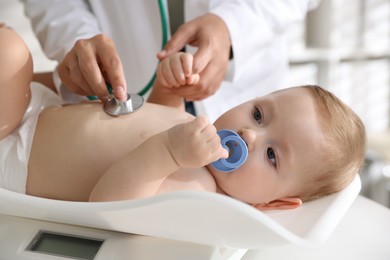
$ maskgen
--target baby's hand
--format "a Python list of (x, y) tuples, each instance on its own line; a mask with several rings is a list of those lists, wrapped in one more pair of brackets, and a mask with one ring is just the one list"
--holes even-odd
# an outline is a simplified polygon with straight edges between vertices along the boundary
[(175, 53), (163, 59), (160, 63), (157, 70), (157, 80), (162, 86), (170, 88), (175, 87), (179, 87), (185, 85), (193, 85), (198, 83), (199, 79), (199, 74), (193, 74), (192, 71), (193, 62), (193, 58), (192, 54), (180, 52), (179, 53)]
[(220, 138), (217, 133), (216, 129), (213, 125), (209, 124), (206, 117), (201, 116), (196, 118), (192, 121), (184, 124), (177, 125), (168, 130), (168, 134), (170, 142), (169, 149), (178, 166), (190, 168), (200, 167), (204, 166), (221, 158), (228, 158), (228, 151), (222, 147)]

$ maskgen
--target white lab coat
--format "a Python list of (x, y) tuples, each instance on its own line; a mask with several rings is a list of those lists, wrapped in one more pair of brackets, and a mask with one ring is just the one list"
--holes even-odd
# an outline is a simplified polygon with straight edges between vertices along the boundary
[[(234, 59), (230, 62), (228, 72), (219, 90), (212, 96), (202, 101), (196, 103), (197, 111), (207, 115), (212, 122), (222, 113), (238, 104), (271, 91), (285, 87), (288, 68), (288, 61), (286, 40), (282, 32), (292, 23), (303, 20), (309, 8), (316, 5), (319, 0), (197, 0), (185, 1), (185, 21), (190, 20), (197, 16), (210, 12), (222, 18), (229, 30), (234, 55)], [(112, 37), (123, 64), (128, 87), (130, 93), (137, 92), (145, 86), (156, 69), (157, 63), (156, 53), (161, 49), (161, 27), (159, 10), (157, 1), (147, 0), (92, 0), (88, 1), (78, 0), (21, 0), (25, 5), (25, 13), (31, 20), (33, 29), (39, 40), (45, 53), (49, 58), (61, 61), (74, 44), (77, 39), (91, 37), (102, 32)]]

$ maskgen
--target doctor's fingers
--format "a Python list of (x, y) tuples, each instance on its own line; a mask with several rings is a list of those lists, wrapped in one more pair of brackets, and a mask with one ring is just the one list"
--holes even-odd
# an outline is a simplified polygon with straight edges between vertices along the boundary
[(81, 51), (78, 51), (77, 55), (78, 67), (81, 74), (87, 83), (92, 95), (95, 95), (99, 97), (103, 97), (109, 95), (106, 87), (105, 80), (103, 76), (96, 57), (95, 52), (92, 48), (86, 48)]
[(215, 61), (219, 62), (221, 66), (226, 66), (224, 65), (228, 63), (229, 59), (231, 44), (230, 36), (229, 32), (225, 23), (222, 19), (215, 15), (211, 14), (206, 14), (193, 21), (198, 23), (198, 28), (197, 32), (195, 36), (189, 44), (198, 48), (194, 56), (194, 62), (193, 69), (194, 73), (201, 73), (203, 70), (210, 62)]
[(186, 83), (189, 85), (194, 85), (198, 83), (200, 79), (200, 75), (198, 74), (192, 74), (191, 76), (187, 77), (186, 78)]
[(206, 43), (201, 43), (198, 47), (198, 49), (194, 55), (193, 62), (193, 73), (201, 73), (208, 65), (213, 59), (219, 58), (219, 57), (215, 55), (219, 55), (218, 52), (213, 52), (213, 50), (211, 46), (210, 46), (208, 42), (204, 42)]
[[(107, 94), (106, 82), (111, 84), (115, 95), (118, 99), (123, 100), (127, 99), (126, 88), (127, 88), (122, 65), (121, 61), (115, 47), (115, 45), (111, 38), (103, 34), (99, 34), (89, 39), (81, 39), (76, 42), (70, 53), (75, 53), (79, 60), (80, 69), (89, 84), (95, 92), (94, 94), (101, 98)], [(103, 77), (103, 72), (106, 78)]]
[(118, 54), (117, 53), (115, 48), (113, 44), (103, 46), (97, 50), (97, 55), (100, 62), (101, 69), (103, 70), (105, 75), (107, 75), (106, 81), (112, 86), (115, 97), (120, 100), (125, 101), (127, 98), (127, 85), (124, 74), (123, 67), (122, 63)]
[(88, 95), (94, 95), (93, 90), (89, 87), (87, 82), (81, 73), (78, 67), (77, 60), (74, 59), (67, 55), (64, 60), (64, 61), (59, 64), (58, 68), (59, 76), (62, 82), (68, 89), (77, 94), (85, 96)]
[(219, 89), (224, 78), (228, 67), (228, 63), (227, 59), (220, 56), (216, 56), (210, 61), (200, 74), (200, 81), (194, 86), (198, 86), (198, 90), (191, 95), (190, 93), (186, 98), (189, 100), (201, 100), (208, 97), (212, 95)]
[(205, 68), (210, 66), (219, 67), (226, 71), (228, 65), (230, 53), (230, 40), (226, 40), (224, 41), (214, 37), (215, 36), (208, 36), (208, 31), (203, 32), (204, 36), (199, 38), (195, 46), (199, 47), (198, 48), (194, 55), (193, 64), (193, 73), (202, 73)]
[(197, 29), (193, 26), (193, 22), (188, 22), (186, 23), (181, 25), (178, 29), (172, 36), (170, 40), (165, 45), (163, 50), (158, 53), (157, 52), (157, 57), (160, 61), (166, 57), (183, 49), (186, 44), (191, 40), (195, 34)]

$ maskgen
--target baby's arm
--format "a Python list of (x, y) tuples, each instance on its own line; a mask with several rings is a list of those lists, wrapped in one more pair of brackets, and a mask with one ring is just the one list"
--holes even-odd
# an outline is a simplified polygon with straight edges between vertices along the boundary
[(161, 61), (158, 67), (157, 72), (157, 78), (151, 93), (148, 99), (148, 102), (160, 104), (184, 109), (184, 99), (181, 97), (171, 93), (171, 89), (185, 85), (191, 85), (196, 84), (199, 80), (199, 74), (192, 74), (193, 57), (192, 54), (180, 52), (181, 53), (175, 53)]
[(43, 85), (47, 87), (56, 93), (57, 93), (57, 90), (54, 83), (53, 78), (53, 72), (38, 72), (40, 73), (35, 73), (34, 72), (32, 81), (41, 83)]
[(206, 117), (199, 117), (187, 123), (177, 125), (152, 137), (147, 140), (136, 149), (123, 158), (112, 165), (102, 177), (92, 191), (90, 198), (91, 201), (106, 201), (132, 199), (152, 196), (157, 194), (164, 180), (172, 173), (176, 171), (180, 168), (195, 168), (204, 166), (222, 157), (227, 158), (227, 151), (222, 148), (219, 137), (214, 126), (208, 123)]

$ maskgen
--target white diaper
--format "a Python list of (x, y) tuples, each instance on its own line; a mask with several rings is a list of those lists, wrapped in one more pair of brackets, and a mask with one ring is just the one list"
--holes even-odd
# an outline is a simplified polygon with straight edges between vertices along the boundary
[(36, 127), (37, 120), (40, 113), (45, 107), (61, 104), (61, 99), (53, 92), (39, 83), (33, 82), (31, 84), (31, 101), (19, 126), (8, 136), (0, 141), (0, 188), (4, 188), (15, 192), (25, 193), (28, 170), (28, 164), (32, 142)]

